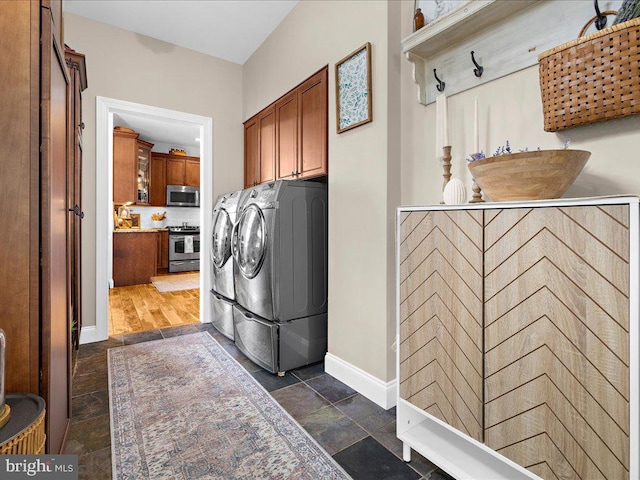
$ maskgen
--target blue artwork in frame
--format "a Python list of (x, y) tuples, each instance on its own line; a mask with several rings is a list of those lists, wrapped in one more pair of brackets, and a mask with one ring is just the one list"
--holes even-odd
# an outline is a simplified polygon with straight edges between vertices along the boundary
[(371, 59), (371, 44), (367, 43), (338, 62), (335, 67), (336, 79), (336, 122), (337, 134), (372, 121)]

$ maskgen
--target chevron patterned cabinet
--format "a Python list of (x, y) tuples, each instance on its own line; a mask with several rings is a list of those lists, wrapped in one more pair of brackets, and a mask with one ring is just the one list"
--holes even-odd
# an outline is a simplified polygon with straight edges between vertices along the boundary
[(639, 218), (637, 197), (605, 197), (594, 199), (398, 208), (397, 249), (398, 313), (398, 436), (404, 443), (407, 461), (412, 447), (457, 478), (516, 479), (522, 478), (627, 480), (639, 478), (639, 325)]
[(401, 232), (402, 237), (400, 255), (400, 354), (400, 397), (482, 442), (483, 433), (483, 326), (482, 322), (483, 246), (482, 211), (409, 212), (403, 218)]

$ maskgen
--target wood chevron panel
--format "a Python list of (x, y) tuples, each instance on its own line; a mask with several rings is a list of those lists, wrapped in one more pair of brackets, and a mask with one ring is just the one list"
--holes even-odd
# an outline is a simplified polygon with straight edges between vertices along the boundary
[(577, 207), (494, 210), (485, 216), (484, 242), (485, 402), (485, 441), (487, 445), (546, 479), (625, 479), (629, 477), (629, 263), (628, 206)]
[(413, 212), (401, 218), (400, 233), (400, 397), (480, 441), (483, 433), (483, 365), (483, 324), (482, 320), (483, 278), (483, 211), (432, 211), (428, 212)]

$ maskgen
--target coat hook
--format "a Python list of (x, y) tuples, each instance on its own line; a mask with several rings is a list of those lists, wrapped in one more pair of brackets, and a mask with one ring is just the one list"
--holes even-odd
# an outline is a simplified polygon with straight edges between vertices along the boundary
[(471, 57), (472, 61), (476, 68), (473, 70), (476, 77), (481, 77), (483, 73), (483, 66), (479, 65), (475, 59), (474, 55), (474, 51), (471, 51)]
[(439, 92), (443, 92), (445, 89), (445, 82), (444, 82), (438, 78), (435, 67), (433, 70), (435, 79), (437, 80), (438, 84), (436, 87)]
[(595, 22), (595, 27), (596, 25), (597, 30), (601, 30), (606, 26), (607, 22), (607, 17), (601, 13), (599, 8), (598, 1), (599, 0), (594, 0), (594, 5), (596, 13), (597, 18)]

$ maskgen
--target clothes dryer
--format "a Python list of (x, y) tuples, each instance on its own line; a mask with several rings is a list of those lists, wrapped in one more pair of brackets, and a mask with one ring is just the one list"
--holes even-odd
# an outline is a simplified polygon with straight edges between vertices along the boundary
[(231, 236), (236, 217), (237, 206), (241, 191), (219, 195), (213, 210), (212, 219), (210, 262), (212, 285), (211, 298), (212, 323), (219, 332), (233, 340), (233, 316), (232, 307), (235, 303), (235, 294), (233, 264), (231, 257)]
[(326, 184), (317, 182), (281, 180), (260, 185), (243, 191), (231, 242), (234, 261), (234, 278), (238, 305), (234, 309), (234, 339), (239, 349), (255, 362), (272, 372), (281, 372), (321, 360), (326, 352), (327, 298), (327, 195)]

